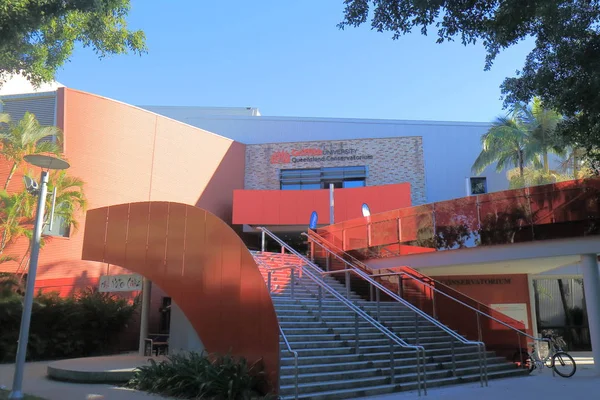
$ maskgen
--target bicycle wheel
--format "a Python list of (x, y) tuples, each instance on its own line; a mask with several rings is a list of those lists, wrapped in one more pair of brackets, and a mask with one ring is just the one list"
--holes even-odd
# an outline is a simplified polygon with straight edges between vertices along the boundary
[(552, 360), (552, 364), (555, 372), (562, 377), (568, 378), (574, 375), (576, 371), (576, 364), (574, 360), (568, 353), (564, 352), (558, 352), (553, 355)]

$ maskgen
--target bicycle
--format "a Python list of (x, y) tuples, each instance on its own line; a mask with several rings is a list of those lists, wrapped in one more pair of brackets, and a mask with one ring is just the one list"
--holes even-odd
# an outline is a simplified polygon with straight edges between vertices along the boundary
[(548, 345), (548, 352), (544, 357), (540, 357), (539, 345), (537, 348), (535, 343), (532, 344), (532, 349), (531, 353), (527, 353), (523, 361), (523, 368), (527, 368), (529, 373), (538, 368), (541, 370), (545, 367), (550, 368), (560, 376), (566, 378), (572, 377), (576, 371), (576, 364), (574, 360), (563, 348), (566, 347), (566, 343), (562, 337), (551, 331), (542, 331), (542, 337)]

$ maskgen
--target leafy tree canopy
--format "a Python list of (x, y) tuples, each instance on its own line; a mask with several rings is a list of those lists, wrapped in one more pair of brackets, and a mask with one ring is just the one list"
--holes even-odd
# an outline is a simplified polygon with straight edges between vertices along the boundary
[(130, 9), (130, 0), (0, 0), (0, 73), (0, 85), (10, 74), (21, 73), (34, 84), (50, 81), (54, 78), (56, 71), (70, 58), (76, 43), (92, 48), (100, 58), (110, 55), (131, 52), (140, 54), (146, 51), (144, 32), (129, 30), (125, 19)]
[(526, 58), (523, 69), (514, 77), (507, 78), (501, 86), (506, 106), (520, 102), (527, 103), (535, 96), (539, 96), (547, 108), (554, 109), (565, 117), (558, 130), (566, 145), (585, 148), (589, 157), (596, 162), (600, 161), (600, 46), (600, 0), (475, 0), (465, 1), (443, 0), (345, 0), (344, 20), (339, 24), (340, 28), (362, 25), (369, 20), (374, 30), (392, 32), (394, 40), (416, 28), (426, 35), (431, 29), (436, 33), (438, 42), (460, 39), (464, 45), (480, 41), (487, 51), (485, 68), (489, 69), (499, 52), (527, 38), (535, 38), (535, 47)]

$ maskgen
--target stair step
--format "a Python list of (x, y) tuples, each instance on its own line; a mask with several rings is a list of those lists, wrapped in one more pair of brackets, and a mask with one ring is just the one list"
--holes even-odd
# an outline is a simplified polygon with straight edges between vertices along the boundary
[[(308, 365), (322, 363), (337, 363), (352, 362), (390, 360), (389, 347), (387, 351), (376, 353), (377, 352), (369, 353), (356, 354), (352, 351), (345, 354), (329, 355), (320, 354), (312, 355), (299, 355), (298, 361), (299, 365)], [(426, 351), (426, 359), (435, 361), (443, 357), (449, 356), (451, 353), (450, 351), (434, 350)], [(478, 354), (473, 348), (455, 348), (456, 358), (465, 356), (472, 357), (477, 360)], [(406, 358), (414, 360), (417, 354), (411, 349), (402, 349), (402, 351), (394, 351), (395, 357), (399, 360)], [(287, 352), (282, 352), (281, 361), (281, 366), (294, 365), (294, 358)], [(487, 352), (487, 358), (495, 357), (494, 352)]]
[[(337, 363), (317, 363), (321, 360), (315, 360), (315, 364), (298, 365), (299, 374), (307, 374), (323, 372), (346, 371), (373, 368), (388, 368), (390, 364), (389, 353), (387, 359), (374, 360), (370, 361), (348, 361)], [(452, 365), (452, 358), (450, 354), (444, 356), (430, 357), (427, 364), (429, 368), (438, 368), (441, 364), (444, 369), (450, 369)], [(475, 353), (468, 353), (455, 356), (455, 361), (458, 367), (461, 363), (470, 364), (474, 362), (478, 363), (478, 355)], [(416, 357), (408, 358), (394, 359), (394, 364), (396, 367), (411, 366), (416, 365)], [(291, 365), (281, 365), (281, 377), (295, 376), (295, 366), (292, 361)], [(488, 365), (497, 364), (506, 364), (504, 357), (491, 357), (487, 359)]]
[[(298, 380), (302, 385), (304, 390), (305, 384), (316, 383), (322, 383), (327, 384), (331, 381), (350, 381), (360, 385), (362, 380), (365, 378), (377, 377), (382, 378), (391, 378), (390, 373), (391, 370), (389, 366), (382, 368), (372, 368), (350, 371), (341, 371), (307, 374), (299, 374)], [(452, 365), (444, 365), (443, 369), (434, 364), (426, 365), (427, 379), (434, 379), (448, 377), (453, 377)], [(395, 383), (401, 383), (411, 382), (416, 373), (416, 365), (408, 366), (395, 367)], [(479, 365), (468, 361), (464, 361), (456, 365), (456, 377), (479, 373)], [(512, 370), (517, 368), (514, 366), (504, 364), (488, 364), (488, 373), (506, 370)], [(290, 375), (281, 378), (281, 386), (294, 385), (295, 379), (295, 375)]]
[[(306, 394), (300, 394), (298, 399), (325, 400), (332, 400), (374, 396), (388, 394), (401, 391), (416, 391), (417, 387), (416, 378), (414, 382), (402, 384), (388, 384), (362, 388), (358, 390), (356, 388), (337, 390), (329, 390), (321, 392)], [(438, 387), (453, 384), (476, 382), (480, 380), (479, 374), (471, 374), (459, 378), (449, 377), (445, 378), (428, 380), (427, 385), (428, 388)], [(501, 371), (488, 374), (488, 379), (496, 379), (509, 377), (526, 376), (520, 369), (515, 371)], [(282, 388), (282, 399), (294, 399), (293, 393), (294, 389), (292, 385), (291, 387)]]

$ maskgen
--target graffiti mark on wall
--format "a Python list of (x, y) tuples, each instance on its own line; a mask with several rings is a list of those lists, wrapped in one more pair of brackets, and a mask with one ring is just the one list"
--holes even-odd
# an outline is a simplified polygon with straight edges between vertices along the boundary
[(142, 276), (135, 274), (128, 275), (108, 275), (100, 277), (99, 288), (99, 292), (116, 292), (137, 291), (142, 290)]

